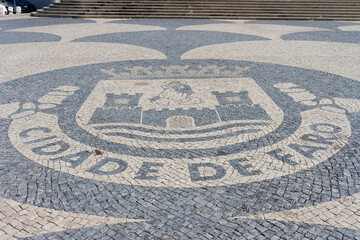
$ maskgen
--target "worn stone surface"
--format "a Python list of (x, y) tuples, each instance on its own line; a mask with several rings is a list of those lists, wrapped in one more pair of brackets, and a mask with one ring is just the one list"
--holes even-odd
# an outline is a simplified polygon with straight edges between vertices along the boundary
[(42, 239), (331, 239), (358, 239), (360, 235), (359, 195), (360, 135), (360, 70), (359, 22), (163, 20), (91, 20), (34, 18), (13, 15), (0, 18), (0, 50), (2, 54), (0, 85), (0, 152), (0, 237), (7, 239), (19, 238)]
[(0, 202), (1, 212), (2, 219), (1, 217), (0, 224), (2, 225), (0, 238), (7, 239), (28, 237), (55, 232), (94, 226), (99, 225), (104, 225), (144, 221), (144, 219), (122, 219), (116, 218), (73, 213), (71, 212), (60, 211), (49, 208), (36, 207), (28, 204), (24, 204), (4, 198), (2, 198)]

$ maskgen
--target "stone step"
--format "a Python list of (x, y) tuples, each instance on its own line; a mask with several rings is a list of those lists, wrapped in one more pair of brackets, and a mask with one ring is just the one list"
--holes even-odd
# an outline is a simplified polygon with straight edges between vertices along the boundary
[(304, 7), (302, 8), (309, 7), (335, 7), (345, 8), (350, 7), (360, 7), (360, 0), (359, 2), (350, 4), (352, 5), (338, 4), (297, 4), (281, 3), (251, 4), (210, 4), (202, 2), (198, 3), (181, 4), (175, 3), (154, 3), (154, 4), (142, 2), (136, 3), (138, 2), (120, 3), (116, 2), (102, 3), (90, 3), (86, 4), (66, 3), (62, 2), (60, 3), (56, 3), (52, 6), (90, 6), (88, 7), (97, 6), (111, 6), (115, 7), (130, 6), (137, 6), (158, 7), (156, 6), (163, 7), (181, 7), (179, 6), (188, 7), (241, 7), (258, 6), (275, 7), (273, 6), (280, 7)]
[(45, 14), (34, 13), (33, 16), (40, 17), (49, 17), (72, 18), (103, 18), (116, 19), (121, 18), (125, 19), (140, 18), (154, 18), (175, 19), (179, 18), (188, 19), (225, 19), (234, 20), (238, 19), (249, 20), (326, 20), (331, 21), (329, 20), (338, 21), (359, 21), (358, 16), (354, 17), (355, 16), (333, 16), (329, 17), (321, 16), (320, 17), (316, 16), (288, 16), (268, 15), (264, 16), (254, 15), (250, 16), (246, 15), (242, 16), (196, 16), (184, 15), (180, 16), (172, 15), (84, 15), (58, 14)]
[[(186, 15), (207, 16), (219, 16), (219, 14), (215, 12), (213, 13), (205, 13), (207, 12), (201, 13), (185, 13), (187, 14), (176, 12), (178, 11), (170, 12), (171, 11), (165, 12), (153, 12), (155, 13), (149, 12), (115, 12), (111, 13), (103, 12), (71, 12), (55, 11), (50, 13), (55, 14), (65, 14), (72, 15), (70, 14), (92, 15), (101, 15), (106, 14), (115, 16), (118, 15), (126, 15), (130, 16), (133, 15), (142, 15), (146, 16), (157, 15), (167, 15), (182, 16)], [(290, 16), (309, 16), (313, 17), (318, 15), (310, 13), (308, 14), (300, 13), (255, 13), (257, 14), (251, 13), (243, 13), (239, 14), (228, 12), (230, 13), (224, 13), (220, 15), (223, 16), (239, 16), (237, 15), (246, 16), (273, 16), (277, 15)], [(345, 15), (333, 13), (335, 14), (325, 14), (322, 16), (338, 16), (340, 17)], [(360, 16), (358, 15), (352, 15), (350, 14), (346, 16), (356, 17), (360, 18)]]
[(131, 11), (129, 12), (138, 11), (147, 11), (151, 12), (156, 11), (179, 11), (181, 12), (186, 11), (186, 12), (190, 11), (213, 12), (228, 12), (226, 11), (234, 12), (238, 12), (251, 11), (256, 12), (267, 11), (271, 12), (276, 11), (289, 11), (294, 12), (292, 11), (301, 12), (320, 12), (318, 13), (326, 12), (330, 12), (328, 13), (335, 12), (341, 13), (354, 12), (359, 12), (360, 8), (349, 8), (343, 9), (329, 8), (331, 9), (325, 8), (273, 8), (275, 7), (269, 8), (250, 8), (252, 7), (244, 8), (206, 8), (206, 9), (198, 7), (197, 8), (179, 7), (160, 7), (162, 8), (154, 7), (144, 8), (138, 7), (118, 8), (98, 6), (91, 8), (85, 6), (76, 8), (57, 6), (59, 7), (52, 7), (43, 9), (46, 11), (100, 11), (98, 10), (105, 11)]
[(226, 3), (218, 2), (220, 3), (206, 2), (189, 2), (185, 3), (171, 2), (154, 2), (156, 3), (148, 2), (88, 2), (90, 3), (82, 2), (62, 2), (58, 3), (55, 3), (55, 5), (92, 5), (111, 5), (115, 6), (130, 5), (158, 6), (163, 6), (161, 5), (170, 6), (195, 6), (199, 5), (204, 6), (249, 6), (270, 5), (298, 6), (360, 6), (360, 2), (342, 3), (344, 2), (332, 3), (310, 3), (304, 2), (306, 3), (292, 2), (253, 2), (255, 3), (247, 2)]
[[(204, 7), (202, 6), (193, 5), (169, 6), (161, 6), (163, 5), (156, 6), (148, 5), (150, 6), (138, 5), (96, 5), (92, 6), (82, 5), (78, 5), (80, 6), (76, 6), (76, 8), (96, 8), (100, 7), (107, 8), (143, 8), (145, 7), (150, 9), (153, 8), (192, 8), (194, 9), (199, 8), (204, 9)], [(277, 9), (291, 9), (296, 8), (294, 6), (280, 5), (282, 6), (266, 5), (247, 5), (245, 6), (206, 6), (206, 9), (254, 9), (259, 8), (272, 9), (276, 8)], [(360, 9), (360, 3), (359, 6), (354, 6), (350, 7), (346, 6), (299, 6), (295, 9), (330, 9), (328, 10), (334, 9), (332, 10), (341, 9)], [(55, 4), (48, 7), (43, 8), (45, 9), (52, 8), (74, 8), (74, 5), (59, 4)]]
[(168, 3), (192, 3), (196, 2), (211, 3), (262, 3), (272, 3), (276, 2), (289, 3), (310, 3), (314, 4), (325, 3), (355, 3), (359, 1), (357, 0), (344, 1), (338, 0), (246, 0), (242, 1), (236, 0), (223, 0), (219, 1), (215, 0), (196, 0), (192, 1), (184, 0), (185, 1), (177, 0), (139, 0), (135, 1), (127, 0), (76, 0), (63, 0), (60, 2), (82, 3), (105, 3), (110, 2), (127, 3), (132, 2), (137, 3), (142, 2), (157, 3), (161, 2)]
[(171, 6), (151, 6), (147, 7), (141, 6), (123, 6), (117, 7), (111, 6), (105, 5), (107, 6), (91, 6), (93, 7), (85, 6), (79, 6), (75, 7), (71, 6), (55, 5), (57, 6), (52, 6), (43, 9), (62, 9), (66, 10), (73, 9), (100, 9), (98, 8), (107, 9), (120, 9), (124, 10), (124, 9), (128, 10), (139, 9), (170, 9), (168, 10), (174, 9), (178, 9), (205, 10), (203, 11), (210, 10), (217, 10), (221, 11), (226, 10), (253, 10), (255, 11), (259, 9), (271, 11), (275, 9), (284, 10), (291, 10), (306, 11), (310, 10), (323, 11), (347, 11), (360, 10), (360, 6), (358, 7), (347, 8), (343, 7), (342, 8), (338, 7), (299, 7), (298, 8), (283, 6), (279, 7), (269, 6), (257, 6), (235, 7), (207, 7), (205, 8), (200, 6), (194, 7), (196, 6), (181, 6), (177, 7)]
[[(218, 10), (227, 9), (256, 9), (260, 8), (265, 9), (302, 9), (306, 10), (309, 9), (332, 10), (341, 10), (356, 9), (360, 9), (360, 5), (358, 6), (347, 7), (345, 6), (296, 6), (298, 7), (284, 5), (280, 6), (268, 5), (250, 6), (200, 6), (192, 5), (186, 6), (188, 5), (178, 6), (154, 6), (132, 5), (97, 5), (91, 6), (83, 5), (79, 6), (69, 5), (54, 5), (49, 8), (80, 8), (80, 9), (87, 8), (91, 9), (92, 8), (99, 8), (99, 7), (116, 9), (114, 8), (123, 9), (140, 9), (144, 8), (151, 9), (157, 8), (162, 9), (179, 9), (183, 8), (200, 9), (220, 9)], [(48, 7), (44, 9), (48, 9)]]
[(284, 10), (278, 9), (265, 10), (259, 9), (252, 9), (248, 10), (244, 9), (234, 10), (236, 9), (219, 10), (215, 9), (211, 10), (207, 9), (207, 10), (198, 9), (192, 10), (194, 9), (126, 9), (126, 11), (121, 9), (108, 9), (99, 8), (95, 9), (46, 9), (45, 12), (69, 12), (73, 13), (80, 12), (90, 12), (115, 13), (119, 13), (121, 12), (134, 14), (135, 13), (142, 13), (147, 14), (161, 12), (187, 13), (219, 13), (223, 14), (230, 13), (267, 13), (265, 12), (272, 13), (282, 13), (289, 12), (287, 13), (312, 14), (338, 14), (336, 15), (343, 14), (354, 14), (352, 15), (360, 14), (360, 10), (348, 9), (347, 11), (341, 10), (329, 10), (331, 11), (323, 10), (309, 10), (305, 11), (296, 9), (288, 9)]
[(96, 11), (100, 10), (107, 11), (202, 11), (207, 12), (205, 11), (214, 12), (212, 11), (225, 12), (230, 11), (234, 12), (251, 11), (255, 12), (264, 11), (289, 11), (312, 12), (340, 12), (359, 12), (360, 8), (342, 9), (316, 9), (312, 8), (308, 9), (299, 8), (237, 8), (239, 9), (231, 8), (224, 8), (220, 9), (212, 8), (205, 9), (201, 8), (148, 8), (123, 8), (125, 9), (115, 8), (104, 7), (98, 6), (100, 7), (89, 8), (83, 7), (85, 8), (65, 8), (61, 7), (53, 8), (47, 8), (43, 10), (48, 11), (76, 11), (74, 10), (83, 11), (92, 11), (92, 10)]

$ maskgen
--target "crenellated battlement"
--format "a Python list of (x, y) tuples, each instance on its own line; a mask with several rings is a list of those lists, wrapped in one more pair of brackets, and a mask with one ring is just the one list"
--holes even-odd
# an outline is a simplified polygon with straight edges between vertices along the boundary
[(205, 125), (212, 124), (220, 121), (215, 110), (208, 108), (204, 108), (200, 109), (192, 108), (187, 109), (177, 108), (173, 110), (166, 108), (161, 110), (151, 109), (143, 112), (142, 123), (146, 125), (165, 127), (167, 126), (166, 121), (168, 119), (175, 116), (185, 116), (193, 118), (196, 126), (200, 126)]
[(247, 120), (270, 120), (270, 118), (261, 106), (252, 102), (248, 95), (247, 91), (236, 92), (232, 91), (218, 92), (220, 91), (212, 91), (211, 93), (216, 96), (218, 103), (213, 108), (207, 107), (189, 105), (181, 108), (164, 108), (159, 105), (158, 108), (154, 108), (146, 110), (141, 106), (138, 105), (140, 99), (143, 94), (142, 93), (130, 94), (127, 93), (117, 94), (110, 93), (106, 94), (106, 101), (103, 107), (97, 108), (89, 122), (90, 124), (95, 123), (111, 122), (134, 123), (162, 127), (168, 127), (168, 119), (175, 117), (182, 117), (185, 119), (192, 119), (194, 126), (201, 126), (211, 124), (222, 121)]

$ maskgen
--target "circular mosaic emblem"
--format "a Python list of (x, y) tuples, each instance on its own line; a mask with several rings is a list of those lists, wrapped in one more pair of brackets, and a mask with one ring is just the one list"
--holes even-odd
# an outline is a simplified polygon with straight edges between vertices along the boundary
[[(360, 83), (337, 76), (314, 71), (275, 65), (235, 61), (219, 61), (215, 60), (197, 61), (181, 60), (172, 65), (168, 62), (151, 60), (102, 64), (64, 69), (32, 76), (2, 84), (0, 88), (5, 94), (1, 104), (4, 131), (8, 130), (9, 142), (25, 157), (47, 167), (81, 177), (121, 184), (164, 187), (190, 187), (230, 185), (264, 180), (291, 174), (319, 164), (338, 152), (350, 140), (352, 124), (347, 114), (360, 111), (360, 100), (354, 97), (351, 87)], [(13, 86), (23, 86), (10, 94), (9, 89)]]

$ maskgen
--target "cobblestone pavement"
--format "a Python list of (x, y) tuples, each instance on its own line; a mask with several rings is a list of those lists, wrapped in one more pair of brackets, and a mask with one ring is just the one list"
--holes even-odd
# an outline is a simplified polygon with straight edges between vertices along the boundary
[(0, 132), (1, 155), (0, 162), (0, 239), (302, 239), (360, 239), (360, 22), (292, 21), (139, 20), (101, 20), (32, 18), (27, 15), (0, 17)]

